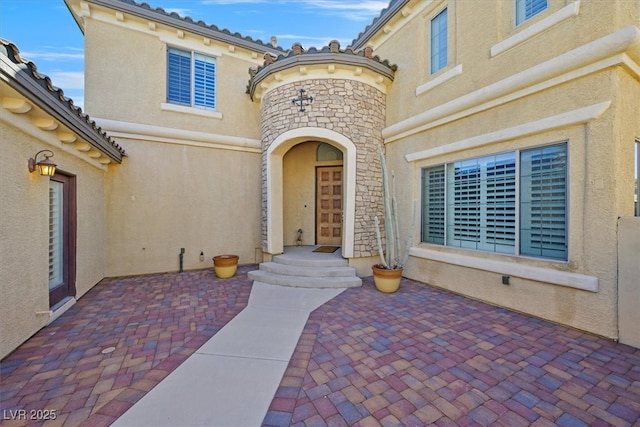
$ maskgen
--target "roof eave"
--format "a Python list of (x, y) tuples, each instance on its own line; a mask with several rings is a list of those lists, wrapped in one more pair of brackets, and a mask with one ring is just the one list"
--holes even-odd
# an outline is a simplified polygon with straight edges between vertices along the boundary
[(191, 18), (185, 18), (149, 9), (144, 8), (138, 4), (129, 3), (119, 0), (87, 0), (97, 5), (114, 9), (142, 18), (161, 23), (172, 27), (177, 28), (215, 40), (247, 49), (248, 50), (262, 53), (267, 52), (277, 55), (282, 54), (283, 50), (272, 46), (265, 43), (247, 39), (238, 34), (238, 35), (227, 33), (223, 30), (216, 30), (194, 22), (190, 22)]
[(60, 104), (65, 101), (55, 98), (54, 93), (41, 85), (22, 68), (3, 55), (0, 55), (0, 76), (8, 85), (56, 120), (63, 124), (83, 139), (117, 163), (121, 163), (124, 154), (101, 137), (103, 131), (96, 126), (95, 122), (89, 120), (88, 116), (84, 115), (78, 107)]
[(364, 32), (359, 35), (352, 43), (353, 50), (357, 50), (365, 46), (367, 42), (389, 22), (410, 0), (397, 0), (390, 5), (387, 9), (383, 10), (380, 16), (374, 20), (372, 24), (366, 28)]
[(291, 56), (281, 59), (263, 68), (251, 79), (248, 90), (250, 96), (252, 100), (254, 99), (255, 89), (264, 79), (271, 75), (295, 66), (299, 66), (323, 64), (343, 64), (348, 66), (363, 67), (375, 72), (393, 81), (395, 76), (395, 71), (393, 67), (381, 62), (375, 61), (365, 57), (356, 55), (344, 55), (332, 53), (316, 53)]

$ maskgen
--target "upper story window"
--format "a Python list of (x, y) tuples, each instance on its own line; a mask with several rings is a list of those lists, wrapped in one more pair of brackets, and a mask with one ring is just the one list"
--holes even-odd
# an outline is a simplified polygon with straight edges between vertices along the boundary
[(466, 160), (423, 169), (422, 242), (500, 253), (531, 256), (560, 260), (567, 260), (567, 178), (566, 143)]
[(515, 0), (516, 6), (516, 25), (519, 25), (529, 19), (548, 8), (548, 0)]
[(208, 109), (216, 109), (216, 58), (197, 53), (177, 49), (169, 47), (167, 51), (167, 102), (175, 104)]
[(445, 9), (431, 20), (431, 74), (435, 73), (441, 69), (447, 66), (448, 58), (448, 38), (447, 9)]

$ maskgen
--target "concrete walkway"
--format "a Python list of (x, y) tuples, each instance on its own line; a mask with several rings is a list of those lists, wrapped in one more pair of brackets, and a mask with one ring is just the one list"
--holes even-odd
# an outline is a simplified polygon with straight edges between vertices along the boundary
[(154, 388), (115, 422), (114, 426), (227, 426), (260, 426), (283, 376), (310, 313), (318, 307), (341, 293), (344, 289), (316, 289), (284, 287), (255, 282), (252, 289), (247, 307), (166, 378)]

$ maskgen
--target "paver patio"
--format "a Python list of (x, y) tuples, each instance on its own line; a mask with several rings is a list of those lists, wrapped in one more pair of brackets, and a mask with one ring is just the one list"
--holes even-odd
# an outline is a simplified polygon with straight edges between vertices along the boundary
[[(391, 295), (376, 292), (369, 277), (360, 288), (349, 289), (311, 314), (264, 422), (267, 426), (413, 425), (602, 425), (631, 426), (640, 424), (640, 350), (460, 296), (405, 279), (399, 292)], [(52, 325), (44, 329), (0, 363), (0, 408), (7, 419), (18, 410), (55, 410), (57, 417), (45, 425), (108, 425), (140, 399), (246, 306), (252, 285), (245, 274), (256, 266), (243, 266), (232, 280), (217, 280), (211, 270), (104, 280)], [(4, 420), (3, 425), (43, 425), (39, 420)], [(101, 353), (110, 347), (116, 347), (113, 352)]]

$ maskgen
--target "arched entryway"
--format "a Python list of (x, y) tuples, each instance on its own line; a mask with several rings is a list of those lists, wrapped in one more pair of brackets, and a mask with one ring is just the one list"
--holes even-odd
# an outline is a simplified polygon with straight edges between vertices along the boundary
[(307, 141), (294, 146), (283, 156), (283, 225), (285, 246), (292, 245), (342, 245), (343, 227), (343, 207), (344, 193), (343, 154), (341, 150), (326, 142), (314, 141)]
[[(304, 170), (301, 174), (307, 176), (311, 169), (314, 175), (313, 181), (316, 186), (316, 167), (329, 167), (342, 166), (342, 226), (340, 242), (343, 256), (347, 258), (353, 257), (356, 182), (356, 146), (350, 139), (334, 131), (324, 128), (308, 127), (287, 131), (275, 139), (266, 152), (267, 201), (267, 252), (273, 254), (283, 253), (284, 246), (295, 244), (297, 228), (302, 228), (304, 232), (313, 235), (302, 237), (309, 242), (317, 243), (317, 235), (315, 190), (311, 190), (314, 195), (313, 203), (303, 203), (310, 195), (297, 196), (286, 191), (295, 192), (301, 188), (310, 192), (308, 183), (286, 182), (296, 177), (295, 167), (292, 163), (297, 159), (304, 158), (310, 155), (304, 151), (315, 151), (320, 143), (325, 143), (342, 151), (342, 161), (317, 160), (298, 166)], [(284, 163), (288, 152), (291, 159)], [(302, 203), (302, 205), (292, 207), (292, 203)], [(285, 207), (290, 207), (293, 211), (289, 210), (285, 215)], [(296, 227), (295, 223), (307, 225)]]

